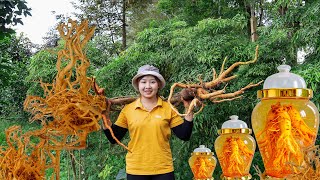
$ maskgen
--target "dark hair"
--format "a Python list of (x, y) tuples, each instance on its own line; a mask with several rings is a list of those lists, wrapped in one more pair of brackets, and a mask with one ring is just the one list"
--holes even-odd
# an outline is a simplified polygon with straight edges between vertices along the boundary
[[(161, 81), (158, 79), (159, 78), (153, 75), (149, 75), (155, 77), (156, 80), (159, 85), (161, 85)], [(144, 75), (142, 76), (138, 78), (137, 78), (136, 82), (137, 81), (138, 84), (139, 82), (143, 77), (147, 76), (148, 75)]]

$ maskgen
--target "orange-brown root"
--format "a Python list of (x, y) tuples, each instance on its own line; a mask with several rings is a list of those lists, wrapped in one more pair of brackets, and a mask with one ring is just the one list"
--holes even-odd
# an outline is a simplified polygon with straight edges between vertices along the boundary
[(227, 177), (241, 177), (249, 174), (245, 171), (249, 169), (250, 163), (253, 157), (254, 152), (251, 151), (242, 141), (239, 137), (232, 137), (232, 136), (227, 138), (223, 145), (223, 149), (221, 153), (221, 154), (218, 155), (220, 164), (223, 171), (223, 175)]
[[(292, 168), (292, 165), (296, 166), (300, 166), (304, 160), (304, 156), (302, 150), (307, 147), (308, 143), (315, 141), (309, 139), (313, 136), (307, 136), (313, 134), (312, 130), (306, 127), (304, 127), (305, 123), (300, 117), (299, 113), (290, 105), (281, 105), (279, 102), (273, 105), (268, 113), (265, 129), (257, 133), (257, 142), (258, 142), (260, 151), (263, 157), (266, 171), (266, 174), (269, 176), (281, 178), (285, 177), (290, 174), (294, 174), (297, 172), (296, 168)], [(299, 144), (297, 141), (300, 140), (305, 143)]]
[(245, 65), (257, 62), (258, 56), (258, 45), (255, 52), (255, 56), (253, 60), (244, 62), (237, 62), (231, 65), (228, 69), (224, 70), (224, 66), (226, 59), (223, 62), (220, 73), (217, 78), (216, 72), (213, 68), (213, 77), (212, 81), (208, 82), (203, 82), (201, 77), (198, 78), (200, 82), (199, 84), (194, 84), (174, 83), (170, 89), (170, 93), (168, 98), (168, 102), (173, 110), (180, 116), (186, 116), (193, 112), (194, 106), (199, 103), (193, 103), (193, 106), (189, 106), (189, 108), (185, 114), (179, 113), (175, 106), (171, 102), (174, 92), (175, 88), (177, 87), (185, 89), (195, 89), (196, 94), (191, 97), (202, 103), (202, 107), (196, 114), (201, 112), (204, 106), (203, 101), (207, 99), (215, 103), (220, 103), (226, 101), (231, 101), (242, 97), (238, 95), (243, 94), (245, 90), (260, 85), (262, 81), (255, 84), (251, 83), (237, 91), (230, 93), (225, 93), (225, 88), (218, 90), (214, 90), (219, 84), (228, 82), (236, 78), (236, 75), (228, 77), (226, 76), (233, 71), (233, 69), (241, 65)]
[(191, 169), (194, 175), (194, 178), (201, 179), (211, 178), (212, 177), (212, 173), (215, 168), (215, 164), (212, 164), (214, 163), (210, 161), (205, 157), (200, 157), (202, 156), (198, 157), (197, 157), (192, 166)]

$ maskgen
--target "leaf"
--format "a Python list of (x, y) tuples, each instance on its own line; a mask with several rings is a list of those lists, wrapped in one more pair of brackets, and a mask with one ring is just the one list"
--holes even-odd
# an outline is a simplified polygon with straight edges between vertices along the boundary
[(16, 18), (18, 19), (14, 19), (15, 24), (19, 23), (19, 24), (23, 25), (23, 23), (21, 19), (22, 18)]
[(24, 11), (24, 16), (27, 17), (28, 15), (31, 16), (33, 15), (28, 11)]
[(20, 15), (22, 14), (22, 10), (17, 10), (19, 11), (14, 11), (15, 14)]

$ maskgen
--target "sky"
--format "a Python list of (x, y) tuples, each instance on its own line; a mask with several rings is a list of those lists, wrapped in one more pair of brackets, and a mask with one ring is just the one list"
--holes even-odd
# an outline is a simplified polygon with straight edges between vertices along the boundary
[(55, 26), (56, 22), (55, 18), (55, 14), (51, 13), (55, 10), (56, 14), (66, 14), (72, 16), (72, 14), (75, 10), (70, 2), (73, 0), (27, 0), (27, 6), (32, 9), (31, 12), (32, 16), (28, 16), (26, 17), (22, 16), (22, 20), (25, 25), (18, 25), (13, 27), (16, 31), (18, 35), (23, 32), (25, 36), (29, 38), (33, 43), (38, 44), (44, 44), (42, 39), (45, 35), (51, 28)]

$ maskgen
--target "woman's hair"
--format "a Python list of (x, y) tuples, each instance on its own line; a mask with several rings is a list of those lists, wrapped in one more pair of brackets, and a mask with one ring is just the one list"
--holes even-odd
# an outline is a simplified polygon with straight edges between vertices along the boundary
[[(155, 76), (151, 75), (148, 76), (153, 76), (156, 80), (159, 86), (161, 85), (161, 81)], [(137, 79), (138, 84), (139, 82), (143, 77), (144, 77), (149, 75), (145, 75), (140, 77)]]

